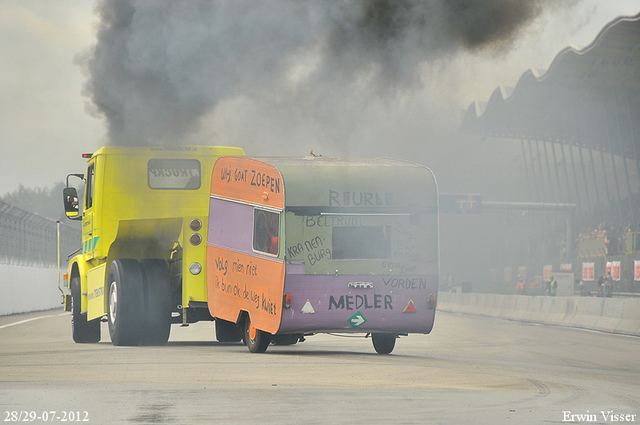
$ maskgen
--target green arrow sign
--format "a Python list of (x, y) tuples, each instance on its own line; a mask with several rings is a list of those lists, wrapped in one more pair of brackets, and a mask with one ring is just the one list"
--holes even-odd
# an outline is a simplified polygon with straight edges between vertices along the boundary
[(354, 328), (360, 327), (362, 325), (367, 322), (366, 318), (364, 317), (360, 311), (358, 311), (358, 312), (348, 319), (349, 324)]

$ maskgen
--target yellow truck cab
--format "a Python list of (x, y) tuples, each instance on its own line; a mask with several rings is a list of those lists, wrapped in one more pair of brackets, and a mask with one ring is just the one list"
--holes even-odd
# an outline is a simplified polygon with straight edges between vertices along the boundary
[[(67, 284), (68, 294), (65, 298), (65, 308), (72, 313), (72, 332), (74, 341), (82, 343), (98, 342), (100, 338), (100, 320), (106, 316), (113, 345), (163, 344), (168, 340), (171, 322), (185, 324), (203, 320), (212, 320), (207, 307), (206, 248), (210, 182), (214, 163), (220, 156), (244, 156), (242, 148), (197, 146), (175, 147), (102, 147), (93, 154), (82, 155), (88, 159), (87, 174), (69, 174), (63, 196), (66, 215), (71, 219), (82, 219), (82, 252), (70, 258)], [(68, 183), (72, 175), (85, 181), (83, 201), (79, 199), (77, 190)]]

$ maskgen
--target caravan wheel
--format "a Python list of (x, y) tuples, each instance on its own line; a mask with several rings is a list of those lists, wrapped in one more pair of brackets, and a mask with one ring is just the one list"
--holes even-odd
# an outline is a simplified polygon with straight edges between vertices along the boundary
[(374, 333), (371, 335), (374, 348), (378, 354), (389, 354), (393, 351), (397, 337), (395, 334), (383, 333)]
[(270, 342), (270, 334), (263, 331), (259, 330), (252, 326), (251, 322), (249, 317), (247, 316), (245, 323), (245, 330), (244, 339), (247, 346), (250, 352), (255, 353), (261, 353), (265, 352)]

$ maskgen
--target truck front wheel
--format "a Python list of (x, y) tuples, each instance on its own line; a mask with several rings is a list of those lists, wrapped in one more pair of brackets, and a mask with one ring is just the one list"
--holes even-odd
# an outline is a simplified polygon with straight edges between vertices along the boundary
[(143, 305), (143, 279), (140, 265), (137, 260), (125, 259), (117, 259), (112, 262), (109, 272), (108, 279), (108, 319), (109, 331), (112, 343), (117, 346), (130, 345), (140, 345), (142, 336), (140, 330), (141, 318), (139, 313)]
[(87, 321), (87, 316), (81, 312), (81, 284), (79, 276), (75, 276), (71, 279), (72, 319), (72, 334), (74, 342), (79, 343), (96, 343), (100, 341), (100, 319), (96, 319), (91, 321)]

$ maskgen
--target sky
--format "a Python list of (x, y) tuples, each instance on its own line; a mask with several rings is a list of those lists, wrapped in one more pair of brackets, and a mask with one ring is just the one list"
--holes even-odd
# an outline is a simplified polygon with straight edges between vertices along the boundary
[[(368, 59), (346, 60), (357, 48), (369, 46), (367, 33), (358, 43), (330, 44), (335, 50), (320, 50), (323, 24), (334, 18), (313, 9), (304, 17), (309, 20), (309, 31), (302, 25), (283, 28), (274, 15), (226, 9), (227, 16), (237, 17), (240, 34), (250, 33), (253, 43), (241, 44), (237, 39), (218, 36), (217, 27), (232, 31), (235, 20), (206, 22), (194, 15), (194, 25), (187, 30), (163, 25), (164, 35), (140, 31), (131, 43), (139, 42), (138, 67), (150, 67), (158, 58), (143, 43), (162, 45), (185, 63), (194, 63), (178, 38), (216, 42), (211, 51), (226, 61), (208, 69), (205, 54), (201, 64), (210, 74), (202, 73), (197, 60), (187, 76), (175, 74), (175, 70), (167, 66), (160, 78), (169, 78), (174, 85), (186, 80), (191, 83), (188, 92), (168, 95), (194, 100), (192, 108), (179, 107), (180, 114), (163, 110), (156, 116), (139, 113), (147, 110), (144, 101), (158, 101), (126, 90), (116, 94), (105, 82), (129, 76), (116, 74), (96, 56), (95, 44), (110, 40), (92, 0), (0, 0), (0, 196), (24, 186), (34, 188), (51, 187), (70, 173), (84, 172), (85, 163), (80, 155), (111, 143), (185, 143), (241, 146), (250, 155), (306, 155), (311, 148), (317, 153), (336, 156), (391, 156), (415, 160), (433, 168), (441, 185), (449, 191), (464, 191), (463, 183), (454, 178), (456, 163), (451, 151), (461, 148), (454, 141), (460, 113), (475, 100), (486, 101), (497, 86), (513, 86), (528, 68), (546, 69), (559, 51), (568, 45), (587, 46), (607, 22), (621, 15), (635, 15), (640, 9), (636, 0), (577, 0), (573, 7), (561, 7), (553, 3), (503, 41), (478, 48), (457, 47), (449, 51), (437, 44), (435, 54), (406, 54), (422, 43), (435, 43), (439, 38), (420, 38), (418, 44), (401, 44), (386, 57), (375, 58), (379, 72), (367, 75)], [(296, 61), (273, 61), (271, 37), (291, 37), (282, 50)], [(156, 6), (154, 19), (177, 19)], [(160, 132), (156, 124), (158, 118), (172, 125)], [(300, 18), (292, 9), (288, 23)], [(101, 2), (103, 19), (109, 2)], [(406, 56), (397, 61), (393, 54), (398, 51)], [(108, 103), (109, 113), (95, 105)], [(230, 75), (225, 67), (236, 67), (237, 71)], [(243, 50), (243, 56), (228, 52)], [(179, 18), (188, 23), (188, 14)], [(454, 39), (459, 45), (469, 41)]]

